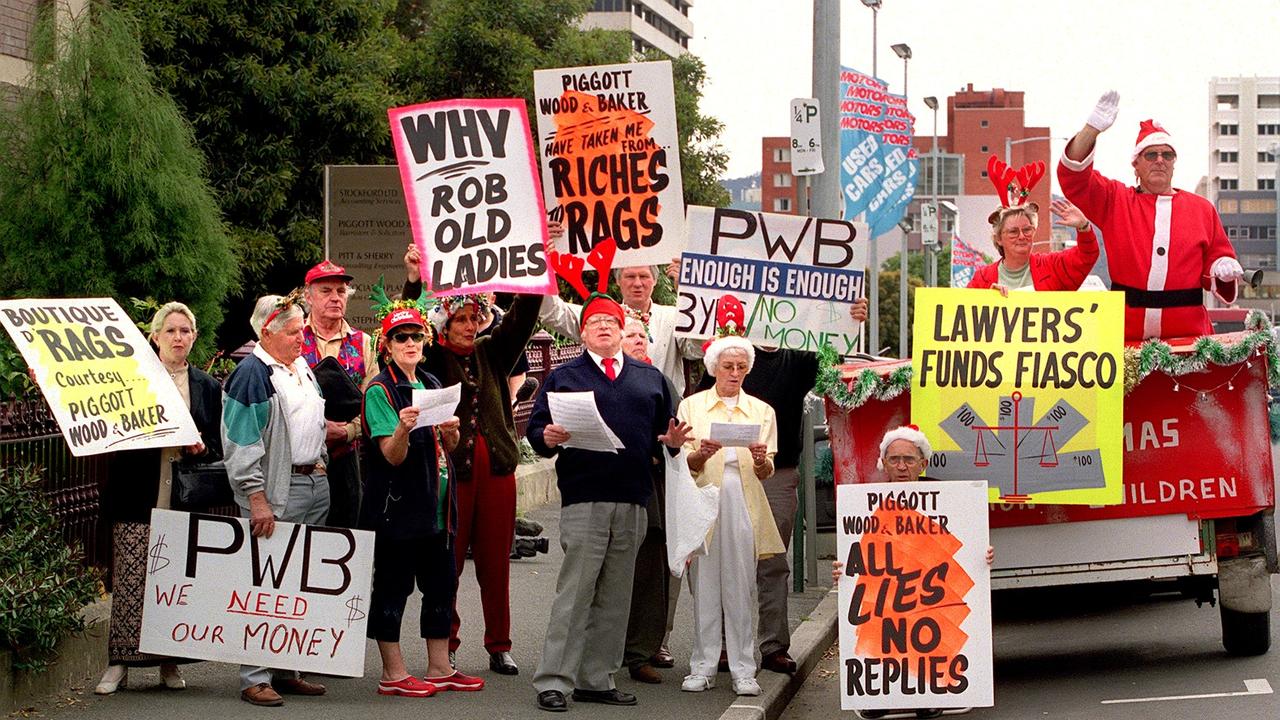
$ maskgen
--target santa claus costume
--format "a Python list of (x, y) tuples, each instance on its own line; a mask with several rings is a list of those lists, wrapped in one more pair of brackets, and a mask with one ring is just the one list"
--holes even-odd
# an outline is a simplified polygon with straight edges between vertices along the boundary
[[(1124, 290), (1126, 297), (1125, 338), (1131, 342), (1152, 337), (1190, 337), (1213, 332), (1203, 301), (1202, 290), (1210, 290), (1225, 303), (1234, 302), (1238, 283), (1214, 278), (1213, 266), (1225, 258), (1235, 263), (1235, 254), (1212, 203), (1197, 195), (1174, 188), (1170, 194), (1153, 194), (1108, 178), (1093, 169), (1093, 150), (1083, 160), (1075, 161), (1063, 154), (1057, 170), (1062, 193), (1101, 228), (1114, 290)], [(1173, 139), (1158, 123), (1150, 120), (1142, 121), (1133, 153), (1134, 160), (1148, 147), (1163, 145), (1174, 147)]]

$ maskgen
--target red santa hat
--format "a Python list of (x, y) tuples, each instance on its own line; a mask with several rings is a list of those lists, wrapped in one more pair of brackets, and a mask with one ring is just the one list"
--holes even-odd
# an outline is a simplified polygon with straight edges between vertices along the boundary
[(704, 344), (704, 364), (709, 374), (715, 375), (720, 355), (728, 349), (739, 349), (747, 354), (748, 372), (754, 365), (755, 353), (753, 345), (743, 336), (746, 331), (745, 322), (745, 309), (740, 301), (731, 294), (726, 294), (717, 301), (717, 337)]
[(1141, 121), (1139, 131), (1131, 159), (1136, 161), (1137, 158), (1146, 148), (1159, 145), (1167, 145), (1176, 150), (1172, 137), (1159, 123), (1152, 119)]
[(916, 425), (905, 425), (894, 429), (885, 434), (880, 444), (877, 468), (884, 470), (884, 458), (888, 448), (892, 443), (898, 440), (905, 440), (914, 443), (926, 460), (931, 457), (931, 447), (927, 438)]
[(625, 323), (625, 314), (620, 304), (608, 296), (598, 292), (593, 292), (587, 298), (580, 315), (580, 331), (585, 328), (588, 319), (597, 314), (603, 314), (615, 318), (620, 329)]

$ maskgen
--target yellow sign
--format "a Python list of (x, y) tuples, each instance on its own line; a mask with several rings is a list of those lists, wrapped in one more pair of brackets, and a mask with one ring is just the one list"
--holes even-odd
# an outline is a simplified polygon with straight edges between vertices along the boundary
[(988, 481), (990, 502), (1106, 505), (1122, 503), (1123, 377), (1123, 295), (1112, 292), (1010, 292), (1007, 298), (991, 290), (924, 288), (917, 291), (913, 338), (911, 418), (929, 438), (933, 451), (926, 474), (933, 479)]
[(7, 331), (30, 366), (73, 455), (82, 456), (122, 450), (192, 445), (200, 439), (189, 411), (156, 354), (120, 306), (111, 298), (39, 299), (0, 300), (0, 325)]

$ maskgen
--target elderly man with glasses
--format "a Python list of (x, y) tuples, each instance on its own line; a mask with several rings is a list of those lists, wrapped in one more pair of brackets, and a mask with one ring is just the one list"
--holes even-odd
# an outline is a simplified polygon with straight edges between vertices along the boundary
[(1203, 290), (1210, 290), (1225, 303), (1234, 302), (1243, 272), (1213, 204), (1201, 197), (1172, 187), (1172, 177), (1177, 156), (1173, 137), (1153, 120), (1142, 121), (1131, 157), (1138, 186), (1132, 187), (1103, 176), (1092, 166), (1096, 137), (1112, 125), (1118, 112), (1118, 94), (1112, 90), (1102, 96), (1082, 129), (1071, 139), (1057, 169), (1062, 192), (1101, 228), (1114, 290), (1126, 292), (1125, 338), (1132, 341), (1153, 337), (1197, 336), (1213, 332), (1203, 302)]

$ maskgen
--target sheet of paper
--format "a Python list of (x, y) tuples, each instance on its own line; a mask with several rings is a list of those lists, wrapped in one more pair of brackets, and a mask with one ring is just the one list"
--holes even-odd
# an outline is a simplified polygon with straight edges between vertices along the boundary
[(455, 415), (457, 407), (460, 401), (460, 382), (441, 389), (413, 389), (412, 394), (412, 403), (421, 410), (414, 429), (440, 424)]
[(613, 432), (608, 428), (598, 410), (593, 391), (581, 392), (551, 392), (547, 394), (552, 423), (562, 426), (569, 432), (571, 437), (563, 446), (586, 450), (615, 453), (623, 445)]
[(760, 442), (760, 434), (761, 426), (757, 424), (741, 424), (712, 422), (710, 430), (710, 439), (718, 442), (725, 447), (747, 447), (751, 444)]

